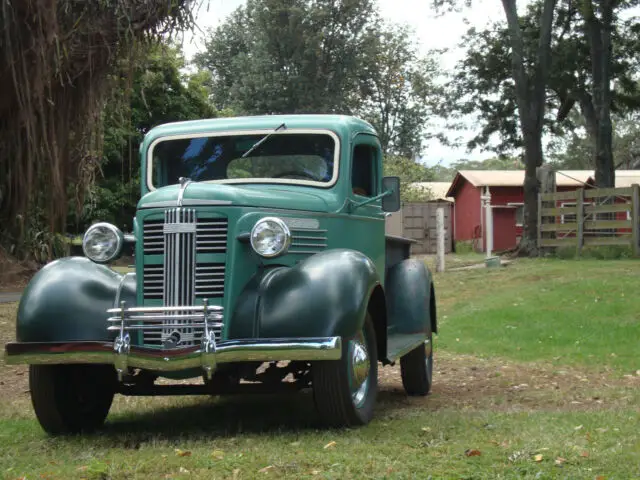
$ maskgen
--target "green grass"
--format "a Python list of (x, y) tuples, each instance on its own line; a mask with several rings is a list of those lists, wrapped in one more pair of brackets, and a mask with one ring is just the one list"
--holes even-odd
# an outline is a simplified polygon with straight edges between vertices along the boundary
[(599, 368), (612, 368), (621, 373), (633, 373), (640, 368), (638, 345), (640, 334), (640, 288), (639, 262), (630, 260), (603, 262), (599, 261), (521, 260), (518, 265), (499, 269), (484, 269), (451, 273), (437, 278), (436, 287), (438, 293), (442, 292), (446, 305), (445, 316), (441, 317), (442, 331), (438, 344), (442, 350), (486, 356), (495, 356), (524, 361), (547, 361), (562, 365), (582, 365)]
[[(545, 260), (519, 261), (506, 268), (450, 272), (435, 275), (441, 331), (437, 339), (434, 393), (426, 398), (407, 398), (401, 390), (397, 370), (384, 369), (375, 420), (367, 427), (343, 430), (323, 429), (319, 424), (310, 395), (212, 398), (116, 398), (106, 429), (98, 434), (64, 438), (47, 438), (33, 417), (26, 390), (24, 369), (0, 366), (0, 478), (174, 479), (316, 478), (343, 479), (382, 478), (494, 479), (499, 478), (556, 479), (627, 479), (640, 477), (640, 393), (639, 356), (632, 351), (640, 336), (637, 261), (610, 262)], [(15, 306), (0, 306), (0, 340), (9, 338)], [(469, 450), (478, 450), (479, 456), (464, 455)]]

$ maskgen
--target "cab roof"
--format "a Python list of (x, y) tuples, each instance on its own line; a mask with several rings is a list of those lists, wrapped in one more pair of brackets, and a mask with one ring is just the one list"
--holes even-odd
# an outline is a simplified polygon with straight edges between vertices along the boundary
[(375, 130), (371, 124), (357, 117), (344, 115), (308, 114), (293, 114), (291, 115), (272, 115), (229, 117), (167, 123), (153, 128), (146, 134), (145, 141), (147, 145), (158, 137), (174, 135), (183, 135), (232, 130), (274, 130), (283, 123), (290, 129), (316, 129), (329, 130), (334, 132), (344, 139), (347, 139), (358, 133), (365, 133), (376, 135)]

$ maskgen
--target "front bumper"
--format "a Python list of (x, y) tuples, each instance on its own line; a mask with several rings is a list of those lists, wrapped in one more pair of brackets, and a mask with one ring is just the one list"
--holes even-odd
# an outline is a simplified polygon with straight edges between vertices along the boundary
[[(300, 361), (337, 360), (341, 358), (342, 348), (341, 337), (305, 338), (276, 338), (220, 340), (220, 333), (223, 326), (223, 308), (218, 306), (209, 306), (205, 299), (203, 305), (197, 306), (163, 307), (141, 307), (125, 308), (124, 301), (119, 308), (111, 308), (107, 312), (113, 315), (107, 319), (107, 330), (119, 332), (114, 342), (95, 341), (45, 342), (18, 342), (6, 344), (5, 360), (7, 364), (113, 364), (121, 381), (131, 367), (160, 372), (178, 371), (201, 367), (210, 379), (218, 364), (235, 362)], [(171, 348), (157, 348), (132, 345), (130, 333), (138, 331), (148, 332), (161, 330), (167, 334), (191, 332), (197, 329), (201, 331), (202, 337), (198, 344)]]
[(128, 367), (159, 371), (176, 371), (200, 367), (212, 372), (217, 364), (235, 362), (289, 360), (309, 361), (328, 360), (337, 360), (341, 358), (341, 337), (316, 338), (250, 339), (222, 341), (216, 344), (215, 348), (209, 351), (201, 345), (191, 347), (166, 350), (130, 345), (127, 352), (118, 353), (112, 342), (90, 342), (86, 341), (68, 342), (36, 342), (28, 343), (14, 342), (6, 345), (5, 360), (7, 364), (67, 364), (71, 363), (94, 364), (112, 364), (119, 370)]

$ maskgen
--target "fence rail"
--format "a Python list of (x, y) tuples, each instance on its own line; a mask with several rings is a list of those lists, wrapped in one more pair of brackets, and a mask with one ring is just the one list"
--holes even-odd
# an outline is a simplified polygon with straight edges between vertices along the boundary
[(538, 247), (543, 248), (575, 247), (578, 252), (585, 246), (618, 245), (631, 247), (636, 256), (640, 256), (640, 186), (635, 184), (630, 187), (624, 188), (587, 189), (582, 188), (572, 191), (539, 194), (538, 203)]

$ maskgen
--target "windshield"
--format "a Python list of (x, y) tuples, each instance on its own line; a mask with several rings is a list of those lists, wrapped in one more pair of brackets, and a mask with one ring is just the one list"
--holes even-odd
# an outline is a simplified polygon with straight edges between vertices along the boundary
[(149, 179), (155, 188), (179, 183), (179, 177), (186, 177), (194, 181), (215, 181), (223, 183), (279, 182), (326, 186), (334, 181), (337, 173), (336, 156), (336, 142), (333, 135), (326, 133), (274, 133), (245, 157), (241, 157), (270, 132), (256, 134), (207, 136), (192, 138), (163, 140), (152, 147)]

